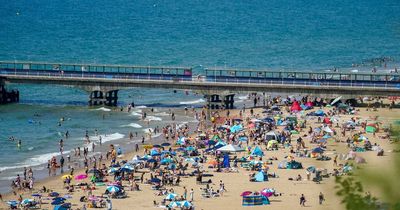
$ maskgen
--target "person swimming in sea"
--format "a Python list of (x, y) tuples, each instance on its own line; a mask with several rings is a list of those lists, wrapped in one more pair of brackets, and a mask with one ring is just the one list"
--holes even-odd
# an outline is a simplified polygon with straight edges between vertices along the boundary
[(18, 140), (17, 147), (20, 149), (22, 145), (22, 141), (20, 140)]

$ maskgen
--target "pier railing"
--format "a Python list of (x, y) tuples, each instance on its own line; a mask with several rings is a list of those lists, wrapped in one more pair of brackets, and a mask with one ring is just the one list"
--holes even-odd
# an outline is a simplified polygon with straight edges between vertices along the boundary
[(111, 80), (116, 83), (123, 80), (142, 80), (158, 82), (162, 81), (183, 82), (194, 84), (246, 84), (249, 86), (259, 84), (265, 84), (287, 86), (340, 87), (347, 87), (391, 89), (400, 89), (399, 74), (382, 74), (360, 73), (343, 72), (339, 73), (333, 72), (293, 72), (271, 71), (237, 70), (227, 70), (205, 69), (205, 75), (199, 76), (192, 76), (191, 68), (181, 67), (152, 67), (105, 65), (71, 64), (37, 63), (29, 62), (0, 62), (0, 75), (7, 76), (22, 77), (27, 79), (35, 77), (61, 78), (74, 80), (80, 78), (80, 80), (101, 79)]

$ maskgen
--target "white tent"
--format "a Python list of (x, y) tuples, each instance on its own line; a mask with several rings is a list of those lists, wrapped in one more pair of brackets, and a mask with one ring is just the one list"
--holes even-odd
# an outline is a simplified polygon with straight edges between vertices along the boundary
[(333, 132), (327, 125), (323, 130), (328, 133), (333, 133)]
[(226, 152), (241, 152), (246, 150), (240, 147), (235, 145), (230, 144), (225, 146), (224, 146), (218, 149), (217, 150), (217, 151)]

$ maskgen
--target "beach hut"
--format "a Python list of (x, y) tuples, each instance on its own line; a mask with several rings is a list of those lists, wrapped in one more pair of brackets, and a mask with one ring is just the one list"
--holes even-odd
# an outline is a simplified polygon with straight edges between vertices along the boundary
[(264, 171), (260, 171), (255, 175), (254, 179), (255, 177), (254, 181), (259, 182), (269, 181), (268, 180), (268, 175), (263, 172)]
[(253, 156), (259, 156), (260, 157), (264, 156), (264, 154), (262, 150), (259, 146), (256, 146), (252, 151), (250, 155)]
[(292, 113), (293, 112), (298, 112), (302, 110), (301, 106), (300, 105), (297, 101), (294, 101), (290, 109)]

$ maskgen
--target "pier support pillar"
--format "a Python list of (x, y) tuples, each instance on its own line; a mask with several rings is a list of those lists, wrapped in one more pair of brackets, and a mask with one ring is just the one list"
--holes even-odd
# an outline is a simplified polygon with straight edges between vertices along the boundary
[(105, 91), (95, 90), (90, 93), (89, 100), (89, 106), (103, 105), (108, 106), (117, 106), (118, 98), (118, 90)]
[(17, 90), (12, 90), (10, 91), (5, 88), (4, 81), (0, 81), (0, 104), (15, 103), (19, 102), (19, 91)]
[(218, 109), (222, 108), (229, 109), (233, 109), (234, 101), (234, 94), (222, 95), (214, 94), (210, 94), (212, 95), (208, 95), (204, 96), (207, 98), (207, 105), (208, 109)]

